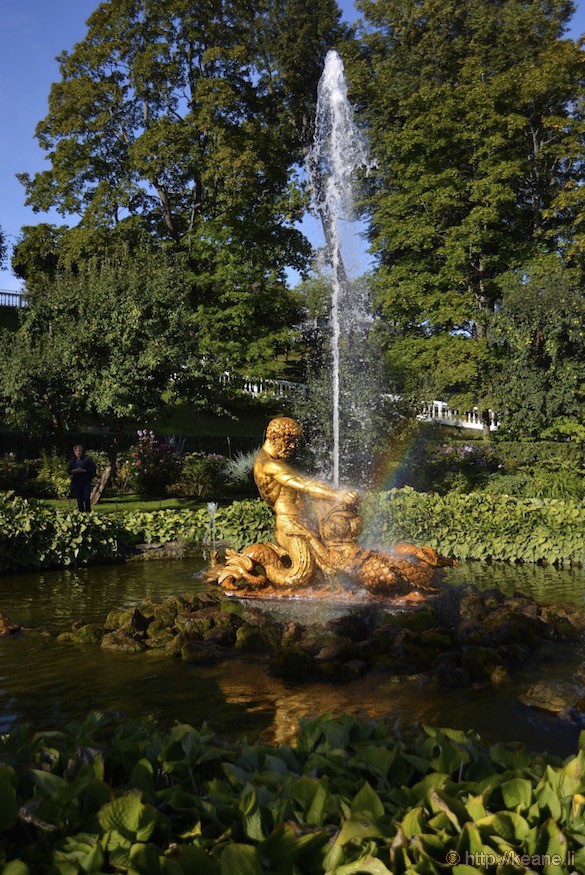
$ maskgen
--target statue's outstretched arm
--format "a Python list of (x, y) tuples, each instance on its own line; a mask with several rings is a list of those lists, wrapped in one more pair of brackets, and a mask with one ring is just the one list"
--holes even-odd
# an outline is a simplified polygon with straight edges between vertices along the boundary
[(325, 483), (318, 480), (305, 477), (287, 465), (282, 463), (274, 463), (267, 466), (267, 473), (269, 473), (282, 485), (321, 500), (338, 501), (340, 497), (340, 491), (329, 486)]

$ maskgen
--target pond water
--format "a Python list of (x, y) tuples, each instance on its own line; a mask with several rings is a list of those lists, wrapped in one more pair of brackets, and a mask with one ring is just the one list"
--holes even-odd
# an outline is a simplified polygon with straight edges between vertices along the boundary
[[(21, 722), (30, 722), (37, 728), (56, 728), (69, 720), (82, 718), (91, 709), (111, 710), (131, 716), (151, 713), (164, 723), (206, 721), (219, 733), (284, 742), (294, 737), (299, 716), (348, 712), (382, 718), (399, 728), (418, 722), (478, 730), (486, 741), (517, 740), (534, 749), (544, 749), (564, 755), (574, 751), (580, 727), (520, 705), (516, 696), (538, 677), (568, 679), (585, 656), (583, 645), (549, 645), (538, 660), (514, 670), (512, 683), (504, 688), (442, 688), (427, 680), (397, 683), (376, 671), (350, 683), (292, 682), (269, 676), (262, 656), (233, 657), (210, 667), (192, 666), (179, 660), (147, 655), (130, 655), (59, 643), (36, 630), (0, 639), (0, 733)], [(197, 562), (173, 560), (24, 574), (0, 579), (0, 610), (23, 627), (43, 626), (52, 631), (66, 631), (78, 617), (90, 622), (102, 622), (110, 609), (133, 605), (148, 595), (158, 597), (196, 592), (205, 588), (197, 574)], [(542, 601), (571, 601), (582, 606), (585, 589), (585, 571), (536, 567), (469, 564), (448, 571), (452, 583), (474, 583), (483, 588), (496, 585), (509, 595), (519, 589)], [(280, 604), (281, 616), (288, 609)]]

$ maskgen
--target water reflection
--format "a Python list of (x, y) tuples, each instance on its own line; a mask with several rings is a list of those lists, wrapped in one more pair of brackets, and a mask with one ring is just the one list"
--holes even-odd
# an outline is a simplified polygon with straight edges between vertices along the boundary
[[(59, 643), (36, 630), (0, 640), (0, 732), (26, 720), (38, 727), (55, 728), (72, 719), (78, 719), (94, 708), (134, 715), (153, 713), (166, 725), (177, 721), (199, 724), (205, 720), (215, 729), (225, 734), (259, 736), (279, 743), (293, 738), (299, 717), (348, 711), (366, 716), (381, 717), (402, 730), (419, 721), (478, 730), (489, 742), (498, 738), (522, 740), (531, 748), (542, 747), (565, 755), (575, 748), (579, 728), (529, 709), (517, 702), (517, 694), (538, 676), (569, 677), (584, 657), (581, 646), (557, 646), (537, 665), (528, 665), (515, 672), (512, 684), (496, 692), (490, 688), (444, 689), (427, 680), (397, 684), (390, 676), (374, 672), (357, 681), (341, 684), (287, 682), (269, 675), (262, 654), (244, 658), (236, 656), (207, 668), (146, 654), (128, 655)], [(0, 580), (0, 604), (4, 613), (23, 626), (45, 626), (56, 632), (70, 627), (75, 618), (83, 617), (90, 622), (102, 622), (109, 610), (136, 603), (144, 597), (191, 593), (203, 588), (193, 561), (152, 561), (147, 563), (21, 575)], [(583, 602), (584, 572), (558, 572), (554, 569), (470, 564), (449, 572), (454, 583), (473, 582), (482, 587), (497, 585), (509, 594), (518, 588), (543, 600)], [(287, 619), (285, 606), (280, 606), (281, 619)]]

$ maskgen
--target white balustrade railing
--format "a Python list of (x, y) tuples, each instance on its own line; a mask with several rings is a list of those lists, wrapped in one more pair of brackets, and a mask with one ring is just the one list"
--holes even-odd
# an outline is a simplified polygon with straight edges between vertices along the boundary
[(450, 408), (447, 402), (435, 400), (431, 403), (423, 403), (421, 412), (417, 417), (422, 420), (432, 421), (442, 425), (482, 431), (488, 427), (490, 432), (497, 430), (500, 425), (499, 415), (491, 409), (480, 410), (477, 406), (471, 410), (462, 412), (455, 408)]
[[(432, 421), (441, 425), (483, 431), (487, 426), (491, 432), (498, 429), (500, 425), (499, 415), (491, 409), (480, 410), (477, 406), (468, 411), (462, 411), (449, 407), (447, 402), (436, 400), (432, 402), (426, 402), (420, 405), (417, 419), (425, 421)], [(305, 384), (284, 380), (233, 375), (228, 371), (219, 377), (220, 385), (233, 387), (246, 394), (256, 396), (267, 395), (284, 398), (306, 393), (306, 388)], [(388, 395), (384, 397), (394, 401), (400, 401), (401, 395)]]
[(23, 293), (5, 290), (0, 290), (0, 306), (19, 308), (27, 306), (27, 302), (26, 297)]
[(234, 386), (238, 389), (246, 394), (257, 396), (264, 395), (271, 395), (277, 397), (289, 397), (296, 394), (304, 393), (305, 389), (304, 384), (298, 383), (292, 381), (264, 378), (256, 378), (248, 376), (240, 377), (226, 372), (219, 378), (221, 384), (225, 386)]

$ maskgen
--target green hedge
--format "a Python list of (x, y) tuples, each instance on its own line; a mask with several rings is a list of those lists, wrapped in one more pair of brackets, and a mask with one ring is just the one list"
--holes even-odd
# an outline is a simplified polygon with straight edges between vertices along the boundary
[[(449, 493), (443, 496), (404, 488), (369, 497), (365, 504), (365, 541), (374, 547), (388, 549), (399, 540), (434, 547), (443, 554), (465, 559), (585, 564), (585, 507), (584, 503), (545, 499), (523, 499), (502, 495)], [(103, 515), (65, 512), (5, 494), (0, 500), (0, 571), (67, 565), (120, 558), (131, 544), (174, 541), (210, 542), (210, 523), (208, 509), (144, 511)], [(272, 539), (274, 515), (261, 500), (234, 502), (216, 512), (216, 537), (238, 549), (248, 544)]]
[[(141, 511), (102, 515), (97, 512), (86, 514), (59, 510), (37, 502), (24, 500), (9, 493), (0, 493), (0, 572), (114, 560), (121, 558), (131, 545), (138, 543), (166, 542), (176, 540), (200, 543), (210, 539), (210, 517), (206, 508), (195, 510), (163, 510), (151, 512)], [(247, 543), (270, 539), (273, 531), (273, 514), (261, 500), (237, 502), (216, 511), (216, 537), (239, 549)]]
[(72, 724), (58, 732), (33, 734), (28, 728), (0, 737), (0, 860), (5, 875), (64, 875), (124, 871), (139, 875), (333, 875), (452, 872), (459, 875), (488, 870), (502, 872), (541, 870), (546, 875), (585, 873), (583, 830), (585, 751), (563, 763), (555, 757), (527, 754), (521, 747), (498, 744), (487, 749), (473, 733), (426, 727), (422, 736), (409, 743), (395, 740), (385, 727), (347, 717), (302, 722), (297, 746), (225, 742), (204, 726), (199, 731), (185, 724), (163, 733), (148, 719), (118, 723), (95, 711), (81, 724)]
[(449, 493), (442, 496), (435, 493), (419, 493), (407, 487), (371, 497), (366, 505), (366, 540), (375, 546), (388, 548), (398, 541), (432, 546), (444, 554), (460, 559), (493, 560), (585, 564), (585, 505), (580, 502), (571, 502), (549, 499), (523, 499), (502, 495)]

